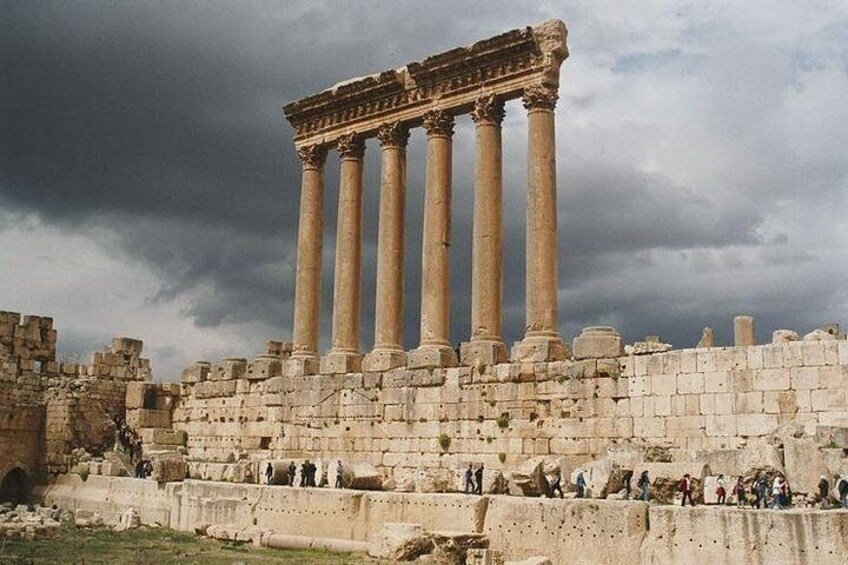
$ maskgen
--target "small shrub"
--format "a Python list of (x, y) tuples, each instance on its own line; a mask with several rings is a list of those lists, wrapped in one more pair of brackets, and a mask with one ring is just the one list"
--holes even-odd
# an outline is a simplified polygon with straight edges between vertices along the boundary
[(507, 411), (498, 417), (496, 421), (499, 428), (504, 429), (508, 428), (510, 424), (510, 415)]
[(80, 469), (79, 473), (78, 473), (81, 479), (85, 482), (89, 476), (90, 475), (90, 471), (88, 467), (83, 467), (85, 468)]
[(506, 453), (502, 452), (501, 452), (499, 453), (498, 454), (498, 458), (499, 462), (503, 464), (505, 462), (506, 458)]
[(491, 444), (494, 440), (495, 439), (491, 436), (487, 436), (486, 438), (486, 442), (489, 444)]
[(441, 433), (437, 438), (437, 442), (442, 451), (446, 452), (449, 448), (451, 444), (451, 438), (445, 433)]

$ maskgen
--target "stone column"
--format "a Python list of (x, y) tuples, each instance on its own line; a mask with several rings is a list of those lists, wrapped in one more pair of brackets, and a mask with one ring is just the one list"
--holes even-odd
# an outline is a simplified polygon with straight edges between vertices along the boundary
[(337, 147), (341, 162), (335, 257), (332, 336), (332, 350), (321, 359), (321, 374), (335, 374), (361, 371), (362, 356), (359, 351), (361, 303), (361, 263), (363, 170), (364, 140), (355, 133), (339, 136)]
[(558, 333), (557, 316), (557, 204), (555, 134), (554, 110), (557, 98), (556, 88), (548, 85), (537, 85), (526, 88), (522, 100), (528, 112), (528, 179), (526, 233), (526, 321), (525, 339), (513, 346), (512, 355), (514, 361), (535, 362), (559, 360), (566, 356), (566, 349)]
[(380, 127), (377, 135), (382, 147), (381, 180), (379, 214), (377, 262), (375, 329), (375, 347), (365, 358), (363, 366), (364, 371), (384, 371), (402, 366), (407, 362), (403, 346), (404, 236), (406, 162), (406, 147), (409, 136), (408, 127), (400, 122), (394, 122)]
[(322, 272), (323, 202), (323, 168), (326, 156), (326, 148), (314, 145), (298, 148), (298, 154), (302, 162), (302, 177), (298, 234), (293, 330), (293, 349), (291, 358), (287, 362), (287, 373), (293, 375), (314, 374), (319, 368), (317, 351), (319, 326), (320, 291)]
[(753, 317), (746, 315), (734, 316), (734, 345), (738, 347), (743, 346), (751, 346), (756, 345), (755, 326)]
[(423, 239), (421, 321), (420, 347), (408, 353), (408, 368), (443, 367), (456, 365), (456, 354), (449, 340), (450, 288), (449, 256), (450, 236), (453, 116), (445, 111), (437, 109), (426, 112), (423, 117), (423, 126), (427, 133), (427, 153)]
[(461, 364), (473, 366), (479, 364), (489, 365), (505, 362), (507, 358), (506, 348), (502, 339), (502, 304), (503, 236), (502, 213), (502, 146), (501, 125), (504, 115), (504, 102), (493, 95), (487, 95), (477, 100), (471, 116), (476, 126), (476, 148), (473, 227), (471, 340), (461, 345)]

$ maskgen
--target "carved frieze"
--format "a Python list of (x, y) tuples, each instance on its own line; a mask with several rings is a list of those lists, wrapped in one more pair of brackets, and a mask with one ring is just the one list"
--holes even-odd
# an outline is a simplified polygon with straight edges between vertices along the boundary
[(377, 137), (380, 143), (384, 147), (395, 147), (406, 148), (409, 137), (409, 127), (405, 123), (398, 121), (383, 124), (379, 129), (377, 133)]
[(500, 125), (504, 117), (504, 101), (493, 94), (489, 94), (478, 98), (475, 102), (474, 110), (471, 113), (472, 119), (476, 125), (489, 124)]
[(536, 26), (511, 31), (476, 43), (470, 46), (451, 50), (393, 70), (342, 83), (312, 96), (287, 104), (284, 108), (285, 114), (295, 131), (296, 146), (318, 143), (330, 145), (347, 132), (355, 130), (365, 137), (375, 136), (385, 123), (400, 121), (413, 127), (422, 123), (424, 113), (437, 106), (455, 115), (473, 111), (482, 90), (504, 101), (520, 97), (532, 85), (549, 85), (555, 89), (558, 84), (560, 64), (569, 55), (565, 44), (567, 32), (563, 23), (556, 19)]

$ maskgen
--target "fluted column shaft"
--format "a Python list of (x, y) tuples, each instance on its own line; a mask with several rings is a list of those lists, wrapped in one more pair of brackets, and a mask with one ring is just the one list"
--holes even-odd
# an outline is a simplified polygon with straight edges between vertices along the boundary
[[(359, 354), (361, 302), (361, 260), (363, 165), (364, 141), (355, 134), (349, 134), (339, 138), (337, 148), (341, 159), (339, 196), (337, 220), (333, 306), (332, 347), (330, 354)], [(353, 366), (345, 366), (343, 371), (354, 370)]]
[(528, 111), (528, 187), (527, 202), (526, 309), (527, 335), (557, 335), (557, 217), (555, 128), (554, 109), (556, 98), (555, 92), (525, 94), (524, 103)]
[(382, 146), (381, 179), (379, 213), (376, 288), (375, 349), (402, 351), (403, 303), (405, 189), (406, 175), (406, 146), (409, 134), (408, 129), (402, 124), (396, 122), (379, 129), (378, 138)]
[(502, 271), (503, 267), (502, 246), (502, 153), (501, 124), (504, 114), (503, 103), (490, 96), (478, 100), (472, 117), (476, 125), (476, 156), (474, 189), (473, 241), (472, 264), (472, 340), (501, 341), (502, 317)]
[(319, 322), (320, 291), (322, 267), (323, 199), (323, 168), (327, 151), (323, 147), (309, 146), (297, 150), (303, 165), (301, 189), (297, 255), (293, 331), (293, 358), (313, 358), (317, 356)]

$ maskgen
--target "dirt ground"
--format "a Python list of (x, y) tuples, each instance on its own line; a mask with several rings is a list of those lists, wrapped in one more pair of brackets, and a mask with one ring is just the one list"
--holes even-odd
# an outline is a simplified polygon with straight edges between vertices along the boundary
[(385, 565), (390, 562), (370, 558), (361, 554), (334, 553), (306, 550), (281, 550), (254, 547), (249, 544), (237, 545), (165, 529), (144, 528), (118, 533), (107, 528), (83, 529), (65, 528), (59, 537), (29, 541), (0, 539), (0, 565), (15, 564), (39, 565), (46, 564), (94, 564), (149, 565), (171, 564), (190, 565), (275, 564), (282, 563), (312, 565)]

